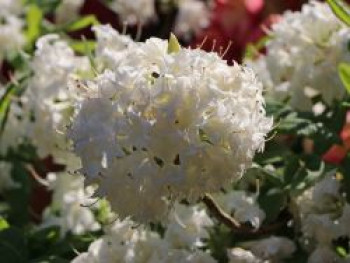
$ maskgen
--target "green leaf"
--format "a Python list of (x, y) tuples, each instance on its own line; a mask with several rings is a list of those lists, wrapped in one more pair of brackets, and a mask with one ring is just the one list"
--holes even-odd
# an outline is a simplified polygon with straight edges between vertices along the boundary
[(25, 238), (23, 234), (19, 229), (15, 228), (8, 228), (0, 232), (0, 248), (1, 262), (12, 263), (16, 263), (27, 262), (27, 249), (26, 242)]
[(54, 12), (55, 10), (59, 5), (62, 1), (63, 0), (22, 0), (26, 5), (30, 4), (34, 4), (38, 6), (45, 14), (49, 13), (49, 14)]
[(15, 87), (17, 87), (13, 84), (10, 84), (7, 89), (6, 91), (0, 99), (0, 135), (1, 135), (5, 127), (8, 115), (10, 110), (11, 98), (12, 96), (15, 92)]
[(350, 14), (349, 7), (344, 1), (340, 0), (327, 0), (327, 1), (330, 6), (332, 10), (338, 18), (342, 21), (347, 25), (350, 26)]
[(283, 209), (286, 203), (286, 195), (281, 191), (277, 189), (270, 189), (268, 192), (260, 194), (258, 200), (258, 202), (260, 206), (265, 212), (267, 217), (266, 218), (266, 222), (273, 222), (278, 216)]
[(70, 32), (75, 31), (95, 25), (99, 25), (100, 23), (96, 17), (95, 15), (86, 15), (88, 16), (84, 16), (73, 22), (69, 24), (66, 28), (67, 31)]
[(344, 86), (349, 94), (350, 94), (350, 64), (344, 63), (340, 63), (338, 66), (338, 71), (340, 78), (341, 79)]
[(180, 45), (178, 40), (176, 36), (172, 33), (171, 32), (168, 44), (168, 51), (169, 55), (171, 53), (176, 53), (180, 51), (181, 49), (181, 45)]
[(11, 224), (20, 227), (27, 225), (29, 221), (30, 216), (29, 212), (30, 196), (32, 189), (31, 181), (31, 177), (29, 176), (24, 164), (18, 161), (14, 161), (11, 173), (11, 175), (14, 181), (20, 186), (9, 190), (4, 193), (4, 198), (10, 206), (10, 210), (8, 214), (9, 220)]
[(42, 11), (37, 5), (33, 4), (28, 7), (28, 8), (26, 20), (27, 22), (27, 29), (25, 33), (28, 41), (29, 45), (33, 45), (36, 39), (40, 36), (42, 19), (43, 19), (43, 15)]
[(0, 217), (0, 231), (4, 230), (5, 229), (9, 228), (9, 225), (7, 221), (2, 217)]
[(96, 46), (96, 41), (88, 40), (74, 40), (70, 42), (70, 45), (74, 51), (80, 54), (86, 55), (93, 52), (95, 50)]

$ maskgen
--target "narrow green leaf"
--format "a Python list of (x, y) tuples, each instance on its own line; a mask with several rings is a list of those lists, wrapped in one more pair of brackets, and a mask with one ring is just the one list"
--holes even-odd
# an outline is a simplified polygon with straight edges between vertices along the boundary
[(5, 229), (9, 228), (9, 225), (7, 221), (2, 217), (0, 217), (0, 231), (4, 230)]
[(84, 16), (73, 22), (68, 25), (66, 29), (68, 32), (75, 31), (91, 26), (100, 24), (100, 23), (96, 17), (95, 15), (86, 15), (88, 16)]
[(11, 96), (14, 94), (15, 90), (15, 85), (11, 84), (7, 89), (6, 91), (0, 99), (0, 135), (1, 135), (5, 127), (5, 126), (10, 109), (11, 100)]
[(70, 45), (74, 51), (80, 54), (86, 55), (94, 51), (96, 47), (96, 41), (90, 40), (77, 40), (79, 41), (74, 41), (70, 42)]
[(181, 49), (181, 45), (180, 45), (178, 40), (176, 36), (172, 33), (171, 32), (168, 44), (168, 51), (169, 55), (171, 53), (176, 53), (180, 51)]
[(342, 63), (340, 63), (338, 67), (338, 72), (344, 86), (349, 94), (350, 94), (350, 64)]
[(33, 4), (28, 7), (27, 18), (26, 16), (27, 24), (28, 26), (25, 35), (26, 33), (27, 40), (29, 44), (31, 44), (40, 36), (41, 28), (41, 23), (43, 18), (43, 14), (41, 9), (37, 6), (37, 5)]
[(349, 7), (344, 1), (340, 0), (327, 0), (328, 3), (332, 10), (338, 18), (342, 21), (347, 25), (350, 26), (350, 9)]

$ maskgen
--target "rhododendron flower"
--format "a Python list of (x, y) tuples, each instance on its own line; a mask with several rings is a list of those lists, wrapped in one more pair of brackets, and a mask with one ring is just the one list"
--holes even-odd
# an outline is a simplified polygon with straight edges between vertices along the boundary
[(266, 135), (272, 127), (272, 120), (265, 115), (262, 87), (252, 71), (237, 64), (230, 66), (215, 53), (207, 53), (198, 49), (181, 49), (174, 39), (170, 42), (152, 38), (143, 43), (132, 43), (110, 56), (116, 62), (93, 80), (86, 81), (82, 80), (72, 81), (70, 89), (82, 92), (77, 114), (69, 131), (69, 137), (73, 140), (75, 152), (82, 160), (82, 172), (86, 177), (87, 184), (97, 183), (99, 187), (95, 195), (107, 198), (118, 215), (122, 217), (132, 216), (135, 220), (145, 222), (164, 218), (171, 200), (185, 198), (191, 202), (197, 201), (206, 192), (214, 192), (229, 186), (231, 182), (237, 180), (250, 165), (255, 152), (263, 149)]
[(289, 100), (290, 105), (296, 109), (304, 111), (312, 111), (314, 106), (312, 99), (318, 94), (326, 105), (332, 105), (333, 102), (341, 100), (345, 96), (346, 92), (337, 73), (337, 65), (342, 62), (346, 63), (350, 62), (350, 54), (348, 51), (348, 40), (350, 37), (350, 29), (335, 16), (329, 6), (325, 3), (311, 1), (311, 3), (304, 5), (301, 12), (286, 12), (280, 21), (272, 26), (271, 36), (266, 46), (266, 55), (261, 56), (257, 61), (252, 62), (248, 62), (258, 73), (260, 77), (263, 81), (267, 96), (280, 101)]

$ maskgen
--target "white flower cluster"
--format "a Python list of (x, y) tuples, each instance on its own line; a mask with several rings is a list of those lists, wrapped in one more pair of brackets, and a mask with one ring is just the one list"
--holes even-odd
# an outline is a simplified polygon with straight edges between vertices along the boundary
[(69, 137), (73, 140), (75, 152), (82, 160), (82, 172), (86, 177), (87, 184), (95, 183), (99, 185), (97, 196), (106, 196), (112, 207), (122, 218), (132, 216), (134, 220), (143, 222), (160, 219), (166, 215), (171, 200), (185, 198), (191, 202), (197, 201), (205, 192), (214, 192), (230, 185), (232, 181), (237, 180), (250, 165), (255, 152), (263, 149), (266, 135), (272, 125), (272, 119), (266, 117), (264, 109), (264, 100), (262, 96), (262, 85), (257, 81), (253, 72), (238, 65), (229, 66), (216, 53), (207, 53), (201, 50), (181, 49), (176, 52), (168, 52), (173, 44), (153, 37), (144, 43), (134, 43), (127, 46), (116, 54), (112, 52), (111, 61), (117, 56), (117, 61), (92, 81), (72, 81), (72, 88), (78, 91), (84, 91), (78, 112), (69, 131)]
[[(229, 263), (253, 263), (276, 262), (285, 262), (281, 260), (288, 258), (293, 254), (296, 249), (295, 245), (292, 241), (287, 238), (283, 237), (271, 236), (271, 237), (255, 241), (247, 242), (241, 245), (244, 248), (238, 248), (238, 247), (228, 250)], [(318, 262), (324, 262), (323, 260)]]
[(19, 15), (23, 12), (23, 8), (20, 0), (0, 0), (0, 62), (3, 58), (9, 51), (19, 49), (24, 45), (25, 41), (24, 35), (22, 34), (23, 22)]
[(296, 211), (294, 212), (300, 214), (300, 222), (303, 235), (303, 242), (306, 249), (310, 252), (309, 263), (324, 262), (342, 262), (340, 258), (333, 249), (333, 241), (341, 237), (350, 237), (350, 230), (349, 226), (350, 214), (350, 205), (344, 201), (344, 197), (340, 191), (340, 181), (333, 176), (327, 175), (326, 177), (307, 190), (300, 196), (296, 200)]
[(55, 16), (57, 23), (66, 23), (71, 21), (77, 17), (81, 8), (86, 0), (62, 0), (56, 10)]
[(187, 37), (191, 37), (191, 34), (198, 34), (202, 30), (209, 25), (210, 21), (210, 12), (209, 8), (203, 1), (197, 0), (178, 0), (178, 14), (176, 18), (174, 31), (177, 35)]
[(248, 222), (255, 228), (259, 228), (266, 216), (265, 213), (259, 206), (256, 199), (257, 195), (250, 194), (245, 191), (231, 191), (226, 194), (222, 194), (215, 196), (215, 198), (219, 205), (221, 207), (228, 213), (232, 215), (237, 220), (242, 223)]
[[(58, 35), (46, 35), (37, 40), (35, 53), (29, 65), (34, 75), (29, 77), (28, 85), (19, 102), (13, 101), (11, 106), (10, 115), (2, 139), (4, 143), (1, 148), (4, 153), (10, 145), (14, 147), (24, 137), (36, 146), (40, 157), (53, 156), (55, 161), (65, 165), (67, 169), (75, 169), (80, 165), (79, 160), (68, 151), (68, 146), (66, 137), (58, 132), (63, 130), (74, 110), (72, 105), (74, 98), (68, 91), (67, 84), (68, 76), (73, 73), (91, 70), (87, 57), (78, 57), (65, 41), (60, 39)], [(69, 231), (75, 234), (80, 234), (98, 229), (99, 226), (89, 208), (80, 206), (86, 203), (87, 194), (83, 184), (83, 178), (62, 173), (57, 175), (51, 174), (49, 178), (49, 187), (53, 192), (53, 202), (45, 212), (43, 226), (55, 224), (60, 226), (62, 235)]]
[(283, 15), (282, 20), (272, 26), (271, 39), (268, 41), (266, 55), (261, 56), (257, 61), (248, 62), (256, 71), (263, 81), (268, 95), (275, 99), (282, 100), (290, 97), (290, 104), (297, 109), (308, 111), (312, 110), (312, 97), (320, 95), (325, 103), (329, 105), (335, 100), (341, 99), (345, 94), (345, 90), (337, 73), (337, 65), (341, 62), (350, 62), (350, 54), (348, 50), (348, 44), (350, 37), (350, 29), (343, 24), (333, 13), (327, 3), (312, 1), (308, 4), (305, 4), (300, 12), (292, 12), (288, 11)]
[[(72, 103), (72, 96), (68, 93), (67, 82), (68, 76), (73, 73), (79, 71), (89, 70), (89, 63), (87, 57), (77, 57), (65, 41), (61, 40), (58, 35), (47, 35), (40, 38), (36, 44), (36, 50), (30, 66), (34, 74), (30, 78), (27, 89), (21, 98), (21, 103), (19, 107), (14, 101), (11, 108), (9, 120), (6, 127), (4, 136), (9, 137), (9, 141), (13, 141), (13, 134), (15, 133), (17, 138), (22, 137), (29, 138), (33, 144), (37, 146), (40, 157), (44, 157), (50, 154), (60, 154), (65, 161), (69, 159), (64, 156), (67, 154), (66, 137), (57, 132), (63, 130), (64, 126), (73, 112)], [(59, 153), (64, 151), (64, 155)]]
[(163, 238), (157, 233), (140, 226), (137, 227), (132, 220), (116, 221), (111, 228), (107, 230), (107, 234), (91, 244), (87, 252), (81, 254), (71, 262), (78, 263), (82, 262), (87, 263), (111, 263), (115, 262), (150, 263), (159, 263), (163, 262), (174, 263), (182, 262), (195, 263), (215, 263), (216, 261), (208, 254), (198, 249), (202, 242), (197, 242), (202, 238), (208, 236), (205, 227), (210, 226), (212, 223), (204, 210), (197, 207), (187, 207), (177, 204), (174, 212), (177, 216), (171, 217)]
[(120, 17), (120, 20), (131, 25), (139, 24), (137, 23), (144, 24), (151, 20), (156, 16), (155, 7), (155, 1), (153, 0), (113, 0), (110, 4), (111, 9), (115, 11)]
[(100, 229), (100, 224), (97, 222), (93, 213), (93, 209), (98, 207), (93, 207), (91, 204), (97, 203), (88, 197), (92, 195), (92, 189), (84, 188), (83, 177), (76, 175), (71, 175), (67, 173), (62, 173), (56, 174), (50, 173), (48, 176), (49, 188), (53, 193), (52, 201), (49, 207), (44, 210), (43, 217), (43, 221), (40, 227), (46, 227), (52, 225), (56, 225), (60, 226), (61, 234), (63, 236), (68, 232), (78, 235), (83, 234), (89, 231), (95, 231)]

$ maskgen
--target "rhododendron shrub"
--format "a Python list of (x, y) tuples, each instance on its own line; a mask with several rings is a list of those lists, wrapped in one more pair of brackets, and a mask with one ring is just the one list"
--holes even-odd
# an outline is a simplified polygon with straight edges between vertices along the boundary
[(52, 1), (42, 0), (18, 1), (0, 0), (0, 141), (0, 262), (91, 262), (95, 263), (136, 262), (185, 262), (198, 263), (233, 262), (350, 262), (350, 170), (349, 137), (350, 74), (349, 47), (350, 6), (343, 0), (307, 1), (218, 0), (214, 1), (191, 0), (113, 1), (71, 0)]

